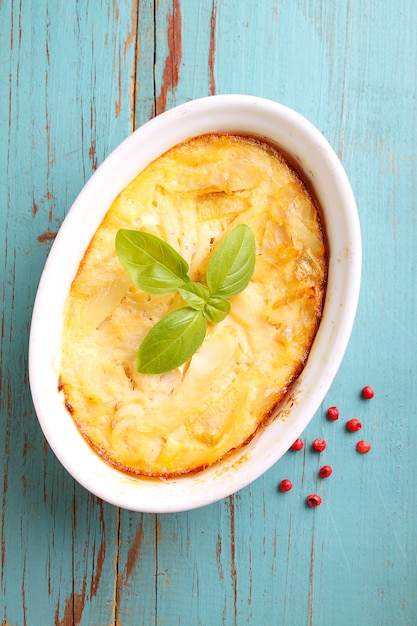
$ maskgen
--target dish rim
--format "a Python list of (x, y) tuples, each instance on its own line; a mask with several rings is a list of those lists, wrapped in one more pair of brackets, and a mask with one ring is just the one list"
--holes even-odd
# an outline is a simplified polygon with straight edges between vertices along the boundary
[[(315, 415), (339, 368), (351, 335), (359, 299), (362, 257), (359, 217), (354, 196), (346, 173), (337, 155), (319, 130), (302, 115), (286, 106), (258, 96), (227, 94), (196, 99), (168, 110), (141, 126), (117, 146), (97, 169), (81, 190), (63, 222), (45, 263), (34, 304), (29, 343), (29, 381), (36, 413), (44, 435), (58, 459), (75, 480), (104, 501), (129, 510), (154, 513), (179, 512), (205, 506), (229, 496), (256, 480), (281, 458)], [(150, 479), (129, 476), (110, 466), (93, 451), (80, 433), (69, 413), (65, 410), (62, 395), (58, 390), (60, 337), (64, 302), (81, 259), (95, 231), (116, 195), (147, 165), (171, 147), (187, 139), (212, 132), (244, 133), (272, 142), (293, 158), (302, 174), (313, 188), (322, 210), (329, 248), (329, 272), (323, 317), (305, 367), (282, 406), (280, 414), (257, 433), (250, 443), (205, 470), (177, 478), (167, 479)]]

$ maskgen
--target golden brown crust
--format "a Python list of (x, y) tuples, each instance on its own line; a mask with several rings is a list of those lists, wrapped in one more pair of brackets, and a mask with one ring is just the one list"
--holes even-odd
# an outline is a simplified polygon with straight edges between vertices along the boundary
[[(116, 198), (95, 235), (81, 263), (68, 298), (65, 317), (60, 382), (67, 407), (87, 442), (109, 463), (124, 472), (140, 475), (168, 477), (201, 470), (248, 442), (269, 417), (304, 367), (321, 318), (326, 283), (327, 259), (318, 211), (304, 184), (282, 156), (266, 144), (247, 137), (207, 135), (179, 145), (152, 163)], [(203, 345), (185, 366), (159, 376), (139, 375), (135, 367), (136, 350), (149, 329), (168, 311), (184, 304), (179, 295), (151, 296), (134, 287), (117, 260), (113, 242), (118, 228), (144, 229), (166, 240), (189, 261), (191, 280), (203, 279), (210, 256), (227, 232), (239, 222), (252, 228), (257, 242), (257, 260), (252, 280), (245, 291), (231, 299), (232, 311), (221, 324), (210, 325)]]

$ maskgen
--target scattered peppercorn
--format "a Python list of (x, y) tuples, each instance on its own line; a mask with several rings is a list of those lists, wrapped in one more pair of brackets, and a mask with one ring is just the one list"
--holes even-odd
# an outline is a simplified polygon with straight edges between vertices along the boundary
[(362, 390), (362, 396), (366, 399), (372, 399), (374, 396), (374, 390), (369, 386), (365, 386)]
[(328, 408), (327, 413), (328, 419), (331, 421), (336, 421), (339, 417), (339, 409), (335, 406), (333, 406)]
[(359, 419), (354, 418), (347, 421), (346, 426), (347, 430), (351, 432), (356, 432), (362, 428), (362, 424)]
[(317, 438), (313, 441), (312, 445), (313, 449), (317, 452), (321, 452), (325, 450), (326, 448), (326, 441), (318, 438)]
[(302, 449), (304, 445), (303, 439), (297, 438), (291, 447), (291, 450), (296, 451), (298, 451)]
[(371, 444), (368, 443), (363, 440), (360, 440), (356, 445), (356, 450), (361, 454), (365, 454), (369, 452), (371, 448)]
[(322, 501), (322, 500), (320, 496), (316, 494), (312, 494), (308, 496), (307, 497), (307, 502), (310, 507), (314, 508), (321, 505)]
[(321, 478), (325, 478), (329, 477), (332, 473), (332, 467), (328, 465), (324, 465), (319, 471), (319, 475)]
[[(356, 418), (352, 418), (346, 422), (346, 429), (351, 432), (356, 432), (362, 429), (362, 424), (360, 420)], [(322, 504), (322, 498), (316, 494), (309, 494), (306, 499), (307, 503), (312, 509)], [(312, 443), (313, 450), (320, 453), (326, 449), (327, 445), (325, 439), (316, 438)], [(361, 454), (367, 454), (371, 449), (371, 444), (363, 440), (359, 440), (356, 445), (357, 452)], [(339, 419), (340, 413), (337, 406), (332, 406), (327, 409), (327, 418), (331, 421), (335, 421)], [(279, 490), (282, 492), (287, 492), (291, 490), (293, 485), (290, 479), (283, 479), (279, 484)], [(333, 472), (333, 468), (329, 465), (325, 465), (320, 468), (319, 473), (320, 478), (328, 478)], [(368, 400), (374, 397), (374, 390), (368, 385), (362, 388), (362, 394), (363, 398)], [(304, 442), (301, 438), (297, 438), (291, 446), (291, 450), (298, 451), (304, 447)]]

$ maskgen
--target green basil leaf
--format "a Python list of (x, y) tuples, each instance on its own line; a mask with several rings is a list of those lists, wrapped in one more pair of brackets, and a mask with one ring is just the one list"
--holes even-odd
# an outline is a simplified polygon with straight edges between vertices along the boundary
[(242, 224), (235, 227), (222, 242), (211, 258), (208, 265), (206, 275), (206, 281), (211, 293), (228, 298), (238, 294), (247, 286), (254, 271), (256, 255), (256, 245), (253, 233), (248, 226)]
[(228, 314), (230, 310), (231, 306), (229, 301), (224, 298), (220, 296), (212, 296), (206, 304), (203, 310), (203, 314), (205, 318), (214, 323), (218, 323), (222, 321)]
[(199, 310), (203, 309), (206, 303), (210, 298), (210, 292), (208, 288), (200, 283), (190, 282), (185, 284), (181, 287), (178, 290), (183, 299), (194, 309)]
[(140, 373), (149, 374), (159, 374), (172, 370), (186, 362), (200, 346), (204, 340), (207, 324), (201, 311), (197, 311), (189, 307), (183, 307), (172, 311), (165, 316), (148, 332), (138, 350), (136, 361), (137, 369)]
[(167, 294), (176, 291), (184, 283), (189, 281), (188, 270), (188, 264), (177, 251), (167, 243), (156, 236), (146, 232), (124, 229), (120, 229), (116, 236), (116, 252), (120, 262), (136, 286), (148, 293), (157, 294)]

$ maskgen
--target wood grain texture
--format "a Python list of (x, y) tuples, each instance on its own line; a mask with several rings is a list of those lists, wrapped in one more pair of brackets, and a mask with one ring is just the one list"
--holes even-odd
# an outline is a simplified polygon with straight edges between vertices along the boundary
[[(339, 0), (266, 0), (257, 3), (234, 0), (123, 0), (62, 3), (57, 0), (0, 1), (0, 164), (3, 175), (0, 183), (1, 351), (0, 391), (1, 543), (0, 614), (4, 626), (58, 625), (240, 626), (244, 624), (409, 626), (417, 623), (417, 502), (415, 366), (417, 348), (416, 209), (417, 173), (417, 4), (412, 0)], [(226, 92), (255, 93), (294, 107), (319, 127), (338, 153), (350, 178), (358, 202), (364, 245), (363, 283), (356, 325), (345, 359), (324, 403), (304, 433), (306, 445), (300, 453), (289, 452), (269, 472), (238, 494), (203, 509), (174, 515), (143, 515), (120, 510), (91, 496), (65, 472), (46, 445), (32, 408), (27, 375), (27, 350), (32, 306), (43, 265), (57, 230), (82, 186), (108, 154), (131, 131), (157, 113), (196, 97)], [(305, 496), (315, 491), (323, 497), (323, 505), (314, 511), (305, 505)], [(345, 421), (353, 416), (363, 420), (361, 435), (346, 432)], [(354, 445), (359, 438), (369, 439), (373, 448), (367, 456), (357, 455)], [(310, 450), (313, 438), (324, 437), (329, 445), (321, 456)], [(326, 408), (337, 403), (342, 415), (337, 423), (326, 420)], [(375, 387), (376, 397), (367, 403), (359, 395), (364, 383)], [(281, 494), (276, 488), (281, 478), (291, 478), (293, 491)], [(333, 474), (327, 481), (317, 477), (323, 463), (333, 465)]]

